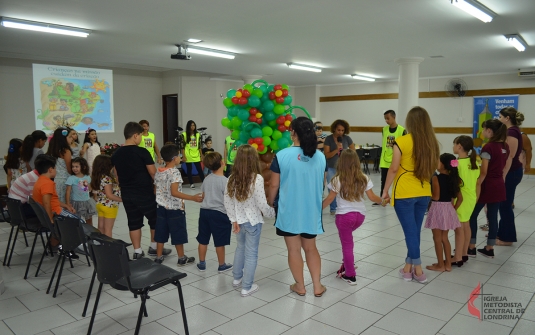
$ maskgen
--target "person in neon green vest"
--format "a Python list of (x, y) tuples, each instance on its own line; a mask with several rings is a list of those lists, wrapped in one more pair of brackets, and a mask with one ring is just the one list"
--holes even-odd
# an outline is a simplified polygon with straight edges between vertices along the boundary
[(163, 164), (163, 161), (161, 157), (160, 152), (156, 143), (155, 137), (154, 133), (149, 132), (149, 128), (150, 126), (148, 120), (142, 120), (138, 122), (143, 128), (144, 130), (142, 134), (142, 139), (139, 146), (144, 148), (148, 150), (152, 157), (156, 163), (155, 157), (155, 153), (158, 158), (157, 163), (159, 164)]
[[(396, 119), (396, 114), (394, 110), (387, 110), (384, 114), (384, 118), (387, 125), (382, 130), (382, 148), (380, 160), (381, 176), (381, 190), (379, 194), (383, 194), (384, 185), (386, 180), (387, 174), (392, 161), (393, 153), (393, 146), (395, 139), (406, 134), (407, 134), (405, 128), (397, 124)], [(373, 206), (379, 206), (380, 204), (374, 202)]]
[(184, 148), (182, 151), (182, 159), (186, 165), (187, 174), (191, 189), (195, 189), (195, 186), (193, 182), (193, 169), (192, 164), (194, 164), (201, 181), (204, 181), (204, 175), (203, 170), (201, 166), (201, 160), (203, 159), (201, 149), (200, 133), (197, 131), (195, 122), (193, 120), (189, 120), (187, 123), (185, 132), (183, 132)]
[[(232, 172), (232, 168), (234, 164), (234, 160), (238, 149), (236, 146), (232, 146), (235, 141), (230, 135), (226, 137), (225, 142), (224, 156), (223, 158), (226, 165), (226, 169), (224, 175), (228, 178)], [(230, 152), (230, 158), (229, 155), (229, 150)]]

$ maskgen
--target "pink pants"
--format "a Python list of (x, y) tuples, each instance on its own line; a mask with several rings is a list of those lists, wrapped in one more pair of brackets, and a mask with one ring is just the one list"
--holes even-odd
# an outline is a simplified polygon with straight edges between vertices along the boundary
[(361, 226), (365, 218), (366, 217), (359, 212), (351, 212), (335, 216), (335, 223), (337, 227), (339, 233), (339, 237), (342, 245), (343, 261), (344, 266), (345, 270), (345, 275), (348, 277), (352, 277), (356, 275), (354, 264), (354, 253), (353, 255), (354, 244), (352, 232)]

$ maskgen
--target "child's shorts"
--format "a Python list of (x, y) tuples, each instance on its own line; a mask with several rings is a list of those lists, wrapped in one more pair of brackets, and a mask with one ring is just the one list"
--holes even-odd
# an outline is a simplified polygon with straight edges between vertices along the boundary
[(181, 245), (189, 242), (188, 241), (185, 213), (183, 210), (171, 210), (158, 205), (154, 239), (158, 243), (166, 243), (171, 235), (171, 245)]
[(119, 207), (109, 207), (99, 203), (97, 203), (96, 206), (98, 217), (102, 217), (110, 219), (115, 219), (117, 216)]
[(197, 241), (203, 245), (208, 245), (210, 240), (210, 236), (213, 236), (214, 246), (217, 247), (228, 245), (230, 245), (232, 226), (231, 222), (226, 214), (216, 210), (212, 210), (201, 208), (199, 215), (198, 232)]

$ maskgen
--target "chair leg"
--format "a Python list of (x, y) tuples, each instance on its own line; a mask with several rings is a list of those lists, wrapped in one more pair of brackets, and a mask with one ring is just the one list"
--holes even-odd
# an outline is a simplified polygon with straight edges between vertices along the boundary
[[(52, 246), (49, 242), (49, 249), (51, 257), (54, 257), (54, 253), (52, 247)], [(48, 232), (46, 233), (48, 241), (50, 241), (50, 240), (52, 236), (51, 232), (50, 235)]]
[(138, 335), (139, 333), (140, 328), (143, 315), (143, 312), (146, 311), (145, 305), (146, 303), (146, 294), (144, 293), (142, 294), (140, 294), (141, 302), (141, 306), (139, 312), (134, 335)]
[(58, 256), (58, 260), (57, 261), (53, 272), (50, 280), (49, 285), (47, 289), (46, 294), (49, 294), (53, 281), (55, 277), (55, 274), (59, 265), (60, 261), (64, 255), (62, 254)]
[(97, 293), (93, 310), (89, 326), (87, 335), (91, 335), (93, 325), (98, 305), (101, 292), (103, 285), (103, 283), (100, 283), (99, 286)]
[(3, 262), (3, 266), (5, 266), (6, 265), (9, 251), (10, 243), (11, 245), (11, 240), (13, 233), (15, 227), (13, 225), (11, 228), (9, 237)]
[(84, 318), (86, 315), (86, 313), (92, 291), (93, 286), (96, 275), (96, 270), (94, 270), (90, 284), (88, 291), (87, 296), (82, 315)]
[(54, 291), (53, 296), (55, 298), (57, 294), (57, 292), (61, 278), (66, 256), (64, 255), (62, 260), (58, 275)]
[(181, 285), (179, 281), (177, 281), (176, 285), (178, 290), (180, 306), (181, 308), (181, 312), (183, 320), (184, 329), (185, 331), (185, 335), (189, 335), (189, 332), (187, 320), (185, 309), (185, 307)]
[(84, 250), (87, 262), (88, 262), (88, 267), (92, 267), (91, 266), (90, 260), (88, 255), (89, 255), (88, 249), (87, 248), (86, 243), (82, 243), (83, 245)]
[(41, 238), (42, 244), (44, 249), (43, 253), (46, 254), (47, 254), (47, 248), (43, 237), (43, 233), (41, 232), (39, 232), (39, 234)]
[(24, 279), (27, 279), (29, 269), (33, 255), (33, 254), (35, 247), (37, 239), (37, 233), (35, 233), (34, 242), (33, 240), (32, 248), (30, 253), (26, 270), (25, 274)]
[(29, 246), (25, 232), (25, 230), (22, 231), (25, 241), (26, 247), (30, 247)]
[(41, 258), (36, 272), (35, 277), (37, 277), (43, 261), (44, 257), (47, 253), (46, 251), (49, 245), (50, 241), (48, 239), (47, 243), (44, 248), (44, 251)]
[(14, 250), (17, 239), (18, 233), (20, 229), (20, 227), (17, 227), (17, 229), (15, 233), (15, 235), (13, 239), (13, 243), (11, 247), (11, 250), (9, 258), (7, 264), (8, 268), (10, 265), (11, 260)]

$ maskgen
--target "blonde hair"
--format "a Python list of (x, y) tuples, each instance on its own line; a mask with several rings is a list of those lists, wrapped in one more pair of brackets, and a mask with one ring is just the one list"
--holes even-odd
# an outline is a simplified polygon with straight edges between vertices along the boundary
[(260, 162), (258, 154), (256, 149), (249, 145), (245, 144), (238, 147), (237, 153), (234, 161), (234, 165), (232, 169), (232, 173), (229, 178), (227, 185), (227, 191), (229, 196), (241, 202), (245, 201), (254, 190), (254, 184), (257, 175), (261, 173)]
[(406, 118), (405, 125), (408, 132), (412, 136), (413, 142), (413, 151), (412, 155), (415, 167), (413, 172), (414, 176), (422, 182), (428, 182), (431, 178), (436, 168), (440, 153), (439, 145), (428, 113), (423, 107), (416, 106), (409, 111)]
[(347, 201), (362, 201), (368, 182), (368, 178), (362, 171), (360, 167), (360, 161), (356, 152), (350, 149), (346, 149), (342, 151), (337, 163), (336, 173), (333, 178), (338, 177), (338, 185), (335, 185), (338, 189), (341, 198)]

